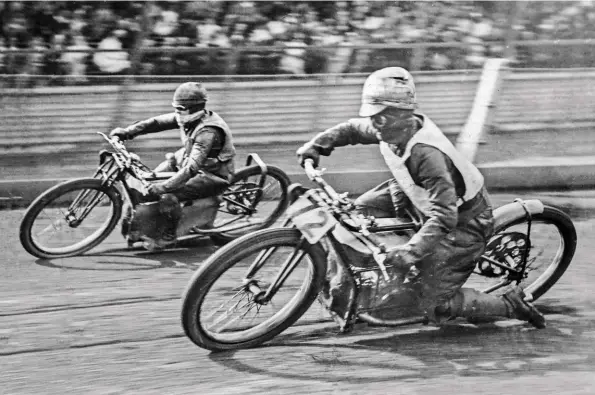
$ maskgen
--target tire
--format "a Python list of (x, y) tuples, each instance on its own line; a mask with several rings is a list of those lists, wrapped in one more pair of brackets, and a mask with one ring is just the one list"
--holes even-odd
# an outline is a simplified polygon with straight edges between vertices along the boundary
[[(235, 269), (241, 271), (245, 275), (246, 269), (241, 268), (240, 260), (261, 251), (274, 247), (283, 247), (295, 248), (299, 245), (302, 238), (299, 230), (287, 228), (275, 228), (262, 230), (246, 235), (223, 247), (210, 257), (192, 277), (183, 295), (181, 321), (185, 334), (198, 346), (209, 350), (218, 351), (240, 349), (257, 346), (275, 337), (294, 323), (305, 313), (315, 300), (322, 287), (326, 272), (326, 254), (320, 244), (312, 245), (304, 241), (299, 249), (309, 259), (302, 258), (292, 274), (299, 268), (306, 270), (306, 275), (300, 287), (288, 303), (283, 305), (280, 311), (264, 322), (244, 330), (238, 334), (215, 334), (210, 332), (201, 316), (202, 312), (213, 312), (204, 301), (212, 295), (218, 295), (220, 290), (213, 286), (221, 277)], [(291, 291), (291, 287), (285, 282), (278, 292)], [(232, 286), (242, 286), (241, 279), (236, 275)], [(300, 266), (304, 259), (308, 262), (307, 268)], [(275, 305), (277, 293), (271, 301), (270, 305)], [(225, 290), (236, 291), (240, 288), (235, 289), (225, 286)], [(276, 274), (279, 269), (278, 264), (272, 272)], [(263, 311), (269, 305), (261, 305)], [(225, 304), (216, 309), (216, 314)], [(220, 300), (214, 304), (219, 307)], [(244, 291), (245, 295), (249, 295), (249, 291)], [(250, 278), (257, 278), (258, 273)], [(259, 307), (257, 313), (261, 313)], [(239, 292), (233, 296), (238, 296)]]
[[(114, 187), (104, 187), (100, 179), (86, 178), (67, 181), (50, 188), (33, 201), (25, 213), (20, 226), (20, 240), (22, 245), (27, 252), (36, 257), (46, 259), (61, 258), (79, 255), (93, 248), (102, 242), (113, 230), (117, 224), (122, 214), (122, 200), (119, 192)], [(111, 209), (101, 227), (84, 240), (73, 245), (55, 248), (42, 246), (36, 241), (32, 231), (36, 221), (43, 210), (58, 206), (60, 202), (60, 198), (65, 199), (67, 194), (83, 190), (96, 191), (102, 193), (108, 198)], [(65, 211), (63, 203), (60, 212)], [(100, 211), (95, 206), (94, 211)]]
[[(531, 294), (534, 301), (544, 295), (561, 277), (570, 265), (576, 249), (577, 241), (577, 237), (576, 230), (572, 221), (569, 216), (560, 210), (549, 206), (545, 206), (543, 213), (532, 215), (531, 247), (529, 251), (527, 268), (529, 269), (531, 264), (538, 261), (547, 261), (547, 258), (543, 256), (538, 256), (534, 250), (540, 247), (541, 237), (547, 237), (546, 225), (551, 225), (556, 229), (559, 236), (559, 246), (554, 256), (553, 260), (547, 267), (545, 272), (534, 280), (530, 280), (525, 283), (525, 279), (521, 281), (520, 285), (526, 292)], [(495, 233), (491, 240), (495, 240), (500, 235), (505, 232), (513, 232), (512, 228), (517, 227), (518, 231), (522, 233), (526, 232), (527, 221), (524, 217), (502, 224), (499, 228), (495, 229)], [(501, 293), (505, 289), (500, 289), (497, 293)], [(541, 243), (548, 246), (552, 243)], [(543, 229), (538, 227), (543, 225)]]
[[(229, 232), (223, 232), (211, 235), (211, 240), (217, 245), (221, 246), (247, 233), (258, 230), (267, 228), (276, 222), (286, 209), (288, 205), (288, 194), (287, 190), (290, 183), (288, 176), (280, 169), (274, 166), (267, 166), (267, 179), (270, 177), (278, 183), (280, 195), (276, 205), (269, 215), (261, 223), (256, 226)], [(227, 190), (233, 189), (234, 185), (239, 185), (239, 183), (253, 177), (260, 176), (262, 170), (257, 165), (241, 169), (233, 176), (230, 187)]]

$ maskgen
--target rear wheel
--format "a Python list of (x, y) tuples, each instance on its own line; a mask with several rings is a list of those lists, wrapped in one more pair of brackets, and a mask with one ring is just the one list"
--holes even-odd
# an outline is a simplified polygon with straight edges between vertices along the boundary
[[(191, 279), (184, 294), (181, 316), (182, 325), (186, 334), (196, 345), (209, 350), (229, 350), (257, 346), (271, 339), (296, 322), (308, 309), (316, 298), (322, 286), (326, 268), (326, 256), (320, 244), (312, 245), (304, 241), (298, 230), (286, 228), (262, 230), (245, 236), (222, 248), (209, 258)], [(284, 281), (278, 282), (279, 273), (285, 266), (287, 275)], [(269, 301), (265, 295), (268, 289), (275, 291)]]
[(570, 218), (563, 212), (555, 208), (546, 206), (543, 213), (532, 216), (530, 238), (527, 238), (527, 227), (528, 223), (526, 218), (518, 219), (504, 224), (497, 229), (488, 244), (483, 257), (478, 260), (476, 268), (466, 285), (471, 287), (498, 295), (502, 294), (517, 284), (517, 275), (514, 271), (522, 268), (523, 256), (527, 251), (527, 260), (525, 273), (520, 280), (519, 285), (536, 300), (546, 292), (559, 280), (570, 264), (576, 249), (577, 237), (575, 228)]
[(224, 201), (213, 226), (231, 229), (210, 236), (214, 243), (222, 245), (243, 235), (253, 231), (266, 228), (275, 223), (287, 208), (288, 200), (287, 190), (290, 182), (286, 174), (279, 168), (272, 166), (268, 166), (266, 176), (262, 177), (260, 167), (254, 166), (239, 170), (234, 176), (230, 186), (223, 194)]
[(102, 180), (89, 178), (68, 181), (51, 188), (38, 197), (27, 209), (20, 226), (20, 240), (25, 250), (36, 257), (49, 259), (73, 256), (81, 254), (93, 248), (102, 242), (114, 229), (122, 213), (122, 201), (118, 191), (114, 188), (102, 186)]

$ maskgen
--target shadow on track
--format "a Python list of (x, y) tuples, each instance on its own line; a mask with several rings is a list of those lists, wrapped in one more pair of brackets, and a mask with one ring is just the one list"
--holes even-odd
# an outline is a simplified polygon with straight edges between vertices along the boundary
[(184, 268), (190, 270), (195, 270), (200, 266), (201, 262), (218, 248), (208, 239), (198, 239), (194, 240), (179, 242), (175, 247), (159, 251), (148, 251), (142, 247), (124, 248), (111, 248), (74, 257), (54, 259), (37, 259), (35, 263), (41, 266), (65, 270), (104, 271), (134, 271), (153, 270), (167, 268)]
[(539, 307), (550, 316), (547, 329), (537, 330), (524, 323), (512, 320), (474, 325), (459, 321), (438, 328), (434, 327), (413, 326), (399, 329), (362, 327), (349, 334), (336, 334), (336, 328), (311, 330), (306, 327), (300, 332), (279, 337), (261, 348), (208, 354), (211, 361), (238, 372), (269, 376), (275, 379), (304, 380), (315, 380), (323, 382), (350, 382), (361, 384), (399, 380), (436, 378), (443, 375), (482, 376), (493, 374), (512, 376), (523, 374), (544, 375), (553, 368), (562, 371), (573, 371), (592, 368), (595, 364), (595, 356), (592, 345), (595, 323), (593, 315), (584, 316), (573, 307), (549, 302)]

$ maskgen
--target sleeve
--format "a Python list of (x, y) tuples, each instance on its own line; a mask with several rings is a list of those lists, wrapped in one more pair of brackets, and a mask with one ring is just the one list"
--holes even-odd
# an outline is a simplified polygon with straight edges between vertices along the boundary
[(407, 209), (411, 208), (411, 203), (409, 199), (398, 184), (394, 178), (390, 180), (388, 185), (390, 196), (394, 207), (397, 218), (407, 219)]
[(189, 180), (198, 174), (202, 167), (209, 153), (214, 145), (216, 140), (220, 137), (220, 131), (214, 128), (207, 127), (198, 132), (188, 157), (183, 167), (173, 176), (166, 181), (163, 185), (166, 191), (170, 191), (178, 188), (184, 185)]
[(320, 133), (305, 145), (310, 145), (316, 148), (319, 153), (326, 156), (330, 155), (334, 148), (348, 145), (365, 144), (378, 144), (379, 140), (377, 136), (376, 131), (369, 118), (355, 118), (336, 125)]
[(125, 128), (125, 129), (130, 135), (133, 138), (140, 135), (146, 134), (155, 133), (167, 130), (176, 129), (178, 126), (175, 116), (175, 113), (168, 113), (137, 122)]
[(421, 228), (402, 249), (401, 256), (404, 261), (409, 264), (414, 264), (433, 252), (435, 246), (456, 226), (458, 219), (458, 212), (456, 204), (457, 199), (455, 187), (449, 167), (450, 161), (442, 152), (435, 148), (422, 144), (418, 144), (413, 147), (408, 167), (414, 181), (429, 192), (430, 211), (427, 220)]

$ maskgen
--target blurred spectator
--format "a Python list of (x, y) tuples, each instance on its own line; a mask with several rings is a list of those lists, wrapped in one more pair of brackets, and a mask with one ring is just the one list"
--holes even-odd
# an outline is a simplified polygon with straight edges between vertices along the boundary
[(178, 20), (179, 16), (177, 12), (169, 9), (165, 9), (160, 11), (157, 11), (155, 16), (156, 20), (153, 26), (153, 33), (163, 37), (171, 36), (176, 30), (178, 26)]
[(291, 74), (303, 74), (305, 70), (304, 69), (305, 64), (304, 57), (306, 52), (303, 47), (306, 47), (305, 36), (303, 32), (296, 31), (290, 40), (287, 41), (283, 44), (287, 47), (284, 51), (281, 60), (280, 67), (283, 72)]
[(99, 7), (91, 11), (90, 19), (92, 22), (87, 25), (85, 35), (89, 44), (93, 46), (97, 45), (106, 35), (106, 34), (114, 29), (118, 18), (112, 9), (106, 4), (100, 3)]
[(61, 60), (65, 68), (66, 74), (70, 77), (69, 81), (75, 84), (87, 82), (86, 74), (87, 66), (87, 60), (90, 55), (89, 51), (91, 48), (86, 41), (84, 36), (79, 33), (68, 37), (65, 49), (67, 51), (62, 54)]
[(62, 59), (62, 55), (65, 48), (65, 36), (62, 34), (55, 34), (52, 38), (44, 59), (44, 74), (50, 76), (47, 84), (53, 85), (62, 84), (62, 77), (66, 72)]
[(449, 58), (445, 54), (438, 52), (434, 52), (430, 59), (429, 64), (429, 68), (432, 70), (437, 70), (441, 71), (446, 70), (450, 68), (451, 62)]
[(214, 32), (210, 39), (207, 43), (208, 46), (212, 47), (216, 47), (227, 48), (231, 46), (231, 41), (227, 34), (225, 29), (221, 29)]
[(126, 32), (122, 30), (113, 30), (100, 42), (97, 48), (99, 50), (110, 50), (110, 52), (99, 51), (94, 54), (93, 61), (101, 73), (107, 75), (114, 75), (123, 74), (129, 70), (130, 66), (129, 56), (127, 52), (123, 50), (122, 42), (120, 38), (124, 36)]
[(35, 51), (28, 54), (28, 62), (27, 73), (30, 75), (38, 75), (42, 74), (45, 62), (46, 52), (48, 48), (42, 37), (34, 37), (29, 45), (29, 49)]
[[(34, 2), (16, 1), (0, 2), (0, 34), (5, 46), (19, 49), (51, 47), (44, 59), (43, 71), (59, 76), (65, 72), (75, 74), (99, 72), (107, 74), (127, 72), (130, 66), (128, 52), (132, 50), (140, 31), (143, 7), (149, 7), (150, 22), (147, 46), (162, 46), (241, 49), (241, 55), (235, 58), (222, 50), (195, 53), (166, 53), (142, 56), (140, 73), (185, 73), (214, 74), (232, 72), (247, 74), (338, 72), (362, 72), (391, 63), (415, 69), (445, 70), (459, 68), (480, 67), (487, 57), (504, 56), (504, 43), (511, 30), (511, 8), (518, 8), (524, 14), (512, 27), (518, 40), (552, 40), (551, 44), (539, 46), (516, 45), (518, 66), (557, 67), (590, 66), (595, 60), (595, 53), (588, 44), (564, 46), (554, 45), (553, 40), (595, 38), (595, 7), (593, 1), (479, 2), (457, 1), (407, 2), (382, 1), (372, 2), (359, 0), (314, 2), (298, 1), (212, 1), (188, 2), (109, 2)], [(2, 72), (16, 74), (39, 72), (39, 57), (35, 66), (28, 64), (27, 56), (4, 52), (0, 66)], [(462, 46), (409, 49), (354, 49), (356, 45), (377, 44), (412, 44), (433, 42), (466, 44)], [(122, 50), (111, 53), (103, 52), (91, 57), (88, 69), (77, 58), (89, 48)], [(60, 42), (64, 36), (73, 37), (74, 52), (62, 55), (55, 54), (64, 44)], [(282, 50), (252, 51), (251, 46), (273, 46), (286, 47)], [(336, 48), (317, 48), (322, 45), (334, 45)], [(114, 30), (120, 32), (117, 37), (111, 37)]]
[(330, 73), (342, 73), (347, 71), (354, 53), (353, 46), (357, 41), (358, 34), (354, 32), (350, 32), (343, 36), (338, 36), (339, 41), (333, 42), (333, 44), (338, 46), (335, 50), (331, 50), (327, 72)]
[(6, 47), (4, 38), (0, 35), (0, 74), (4, 74), (7, 73), (6, 62), (6, 56), (5, 54), (8, 48)]
[[(70, 21), (70, 33), (74, 35), (79, 34), (83, 35), (88, 23), (85, 19), (86, 15), (86, 8), (82, 7), (73, 11), (72, 17)], [(85, 41), (86, 43), (86, 38)]]
[(222, 27), (216, 24), (214, 18), (208, 17), (203, 23), (197, 24), (196, 28), (197, 32), (196, 34), (199, 43), (205, 46), (209, 44), (213, 38), (220, 34), (223, 29)]

